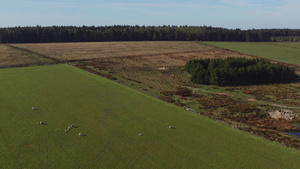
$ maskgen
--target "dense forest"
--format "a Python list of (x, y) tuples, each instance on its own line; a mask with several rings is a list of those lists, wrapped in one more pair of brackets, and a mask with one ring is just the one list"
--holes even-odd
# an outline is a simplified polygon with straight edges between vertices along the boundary
[(58, 42), (85, 42), (118, 41), (244, 41), (248, 42), (269, 41), (300, 41), (300, 29), (254, 29), (248, 30), (219, 28), (206, 26), (128, 26), (117, 25), (113, 26), (102, 26), (98, 27), (92, 26), (83, 26), (79, 27), (71, 26), (61, 26), (43, 27), (39, 26), (33, 27), (20, 27), (0, 28), (0, 43), (35, 43)]
[(192, 60), (187, 62), (185, 68), (186, 71), (191, 74), (191, 82), (199, 84), (210, 84), (222, 86), (243, 85), (259, 84), (272, 83), (278, 83), (289, 82), (293, 80), (296, 76), (295, 69), (284, 65), (275, 63), (271, 63), (265, 60), (261, 59), (232, 58), (227, 58), (225, 59), (208, 59)]

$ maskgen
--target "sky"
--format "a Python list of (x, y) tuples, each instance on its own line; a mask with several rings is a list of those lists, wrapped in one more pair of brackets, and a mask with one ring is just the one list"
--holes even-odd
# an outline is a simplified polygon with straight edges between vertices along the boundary
[(172, 25), (204, 26), (220, 27), (232, 29), (240, 28), (241, 29), (281, 28), (300, 29), (300, 0), (0, 0), (0, 27), (30, 26), (34, 26), (38, 25), (43, 26), (84, 26), (127, 25), (153, 26)]

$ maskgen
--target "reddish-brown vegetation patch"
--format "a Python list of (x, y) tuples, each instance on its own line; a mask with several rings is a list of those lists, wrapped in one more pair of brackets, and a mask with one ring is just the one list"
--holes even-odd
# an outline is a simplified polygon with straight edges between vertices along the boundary
[(190, 96), (192, 95), (192, 91), (185, 87), (177, 87), (177, 90), (175, 91), (163, 91), (160, 93), (166, 96), (171, 96), (175, 95), (182, 96)]
[(88, 66), (91, 66), (98, 69), (103, 70), (113, 70), (114, 65), (118, 64), (119, 63), (114, 61), (108, 60), (104, 60), (104, 59), (102, 60), (97, 60), (90, 62), (87, 63)]
[(236, 116), (235, 118), (230, 118), (233, 120), (238, 122), (247, 123), (249, 121), (255, 121), (263, 119), (267, 119), (270, 117), (265, 113), (248, 113), (250, 114)]
[(241, 130), (249, 132), (258, 136), (263, 137), (269, 140), (278, 142), (283, 144), (289, 147), (292, 147), (296, 149), (300, 150), (300, 139), (295, 136), (291, 136), (274, 130), (265, 129), (249, 127), (242, 127)]
[(241, 87), (243, 92), (243, 93), (248, 94), (255, 96), (256, 99), (261, 100), (270, 101), (271, 99), (271, 97), (273, 97), (277, 100), (281, 100), (280, 101), (289, 99), (290, 100), (299, 100), (300, 98), (299, 88), (294, 87), (293, 85), (283, 84), (271, 84), (269, 85), (260, 85), (244, 87)]
[(186, 106), (186, 104), (179, 102), (175, 102), (174, 104), (178, 106), (182, 107)]
[(272, 119), (268, 118), (270, 119), (264, 119), (253, 121), (248, 121), (248, 125), (249, 124), (262, 128), (271, 129), (281, 131), (293, 131), (297, 132), (299, 131), (298, 127), (292, 124), (288, 121), (285, 119)]
[(176, 95), (185, 96), (191, 96), (192, 95), (192, 91), (185, 87), (178, 87), (176, 91), (175, 92)]
[(176, 100), (173, 100), (171, 96), (159, 96), (159, 100), (160, 99), (167, 102), (172, 103), (176, 102), (174, 101)]
[(226, 108), (231, 112), (244, 113), (255, 113), (253, 112), (257, 113), (261, 111), (254, 106), (246, 103), (238, 103), (236, 104), (227, 106)]
[(231, 96), (230, 94), (226, 93), (217, 93), (218, 95)]
[(99, 72), (92, 69), (88, 68), (87, 67), (80, 64), (76, 64), (76, 66), (82, 69), (87, 71), (98, 75), (106, 78), (112, 80), (117, 80), (117, 78), (111, 75), (106, 74), (102, 73)]
[(210, 109), (224, 107), (234, 104), (236, 104), (236, 101), (227, 96), (214, 94), (211, 94), (209, 97), (203, 96), (198, 97), (197, 100), (199, 102), (198, 107), (201, 108), (206, 109)]

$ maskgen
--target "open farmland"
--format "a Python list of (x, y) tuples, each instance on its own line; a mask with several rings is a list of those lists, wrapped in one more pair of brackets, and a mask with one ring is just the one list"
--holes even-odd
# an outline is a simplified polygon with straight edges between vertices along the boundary
[[(271, 140), (279, 142), (288, 146), (300, 149), (300, 139), (295, 138), (282, 132), (289, 131), (298, 129), (292, 123), (300, 123), (300, 82), (288, 84), (273, 84), (250, 86), (220, 87), (216, 86), (198, 85), (192, 83), (189, 75), (185, 72), (183, 67), (188, 60), (202, 58), (246, 57), (251, 58), (256, 56), (249, 55), (224, 49), (211, 47), (210, 49), (202, 43), (190, 42), (185, 43), (193, 43), (197, 44), (197, 49), (203, 49), (196, 52), (178, 52), (137, 55), (131, 55), (120, 57), (106, 57), (104, 58), (71, 62), (76, 66), (107, 78), (147, 94), (182, 107), (194, 109), (192, 111), (209, 117), (213, 119), (220, 120), (236, 128), (253, 133)], [(267, 112), (282, 109), (289, 109), (295, 113), (292, 120), (276, 121), (269, 116)], [(193, 92), (188, 95), (176, 90), (181, 86)], [(261, 125), (261, 120), (271, 125), (266, 126)], [(174, 42), (169, 42), (170, 45)]]
[(264, 43), (260, 42), (256, 43), (230, 42), (205, 42), (205, 44), (208, 44), (232, 50), (248, 54), (262, 57), (286, 63), (300, 65), (300, 43), (298, 42), (291, 42), (281, 43), (277, 42), (271, 43)]
[[(52, 65), (35, 67), (0, 69), (0, 76), (1, 83), (0, 88), (1, 93), (0, 98), (1, 105), (0, 110), (0, 168), (200, 168), (300, 168), (300, 152), (238, 130), (234, 129), (205, 117), (190, 113), (181, 108), (164, 102), (90, 73), (68, 65)], [(63, 131), (71, 124), (76, 124), (68, 133)], [(46, 125), (38, 125), (38, 121), (43, 121)], [(80, 131), (86, 136), (77, 136)], [(39, 110), (31, 110), (34, 105)], [(169, 125), (173, 125), (174, 129), (169, 129)]]
[(23, 50), (19, 50), (15, 48), (13, 48), (7, 45), (1, 44), (0, 45), (0, 67), (20, 66), (43, 64), (52, 63), (52, 61), (48, 59), (42, 57), (38, 55)]
[[(101, 75), (105, 75), (105, 77), (111, 77), (111, 76), (118, 78), (120, 83), (128, 85), (128, 82), (141, 82), (148, 85), (144, 88), (153, 88), (158, 89), (161, 91), (169, 89), (175, 89), (177, 84), (182, 86), (181, 82), (188, 85), (191, 85), (189, 78), (180, 68), (185, 65), (186, 62), (192, 59), (207, 58), (243, 57), (252, 57), (248, 55), (221, 49), (211, 46), (196, 42), (97, 42), (93, 43), (56, 43), (34, 44), (13, 44), (13, 46), (45, 56), (56, 59), (59, 61), (67, 61), (75, 63), (82, 68), (86, 67), (90, 68), (94, 68), (95, 72), (100, 70)], [(138, 86), (143, 90), (144, 86)], [(165, 71), (160, 68), (166, 67)], [(133, 86), (129, 83), (131, 87)]]
[[(79, 60), (87, 60), (96, 59), (111, 58), (118, 57), (116, 58), (127, 57), (135, 57), (135, 58), (147, 56), (156, 56), (173, 55), (182, 57), (187, 56), (197, 57), (201, 56), (203, 57), (208, 56), (207, 53), (210, 53), (209, 57), (214, 56), (220, 56), (220, 52), (224, 52), (224, 50), (219, 50), (214, 47), (206, 45), (196, 42), (182, 42), (177, 42), (105, 42), (83, 43), (56, 43), (34, 44), (13, 44), (12, 46), (18, 47), (27, 50), (47, 56), (60, 60), (66, 61)], [(232, 55), (236, 55), (232, 51)], [(188, 58), (183, 58), (186, 60)]]
[[(198, 85), (192, 83), (188, 74), (184, 70), (185, 63), (191, 59), (212, 58), (241, 57), (253, 58), (258, 56), (250, 55), (196, 42), (98, 42), (96, 43), (62, 43), (56, 44), (52, 43), (44, 44), (12, 44), (16, 48), (37, 54), (54, 60), (58, 62), (62, 62), (66, 61), (70, 64), (117, 82), (144, 93), (185, 108), (192, 108), (192, 112), (207, 116), (213, 119), (220, 120), (225, 123), (234, 127), (266, 138), (270, 140), (279, 142), (287, 146), (300, 149), (300, 139), (288, 135), (283, 131), (296, 131), (296, 127), (293, 123), (300, 124), (300, 82), (288, 84), (274, 84), (251, 86), (220, 87), (216, 86)], [(277, 121), (269, 117), (268, 112), (282, 109), (289, 109), (295, 113), (292, 120)], [(180, 91), (182, 87), (192, 91), (188, 96), (184, 92)], [(269, 125), (262, 125), (262, 121)]]

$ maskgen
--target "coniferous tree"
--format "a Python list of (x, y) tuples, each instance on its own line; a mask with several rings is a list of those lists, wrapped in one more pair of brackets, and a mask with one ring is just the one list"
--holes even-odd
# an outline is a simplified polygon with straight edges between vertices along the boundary
[(246, 85), (253, 84), (276, 83), (289, 82), (293, 80), (296, 76), (294, 68), (291, 68), (284, 65), (272, 63), (266, 61), (262, 59), (256, 59), (234, 58), (229, 58), (225, 59), (209, 59), (191, 60), (186, 63), (185, 70), (191, 74), (191, 80), (193, 83), (206, 84), (210, 84), (223, 86), (230, 85)]

